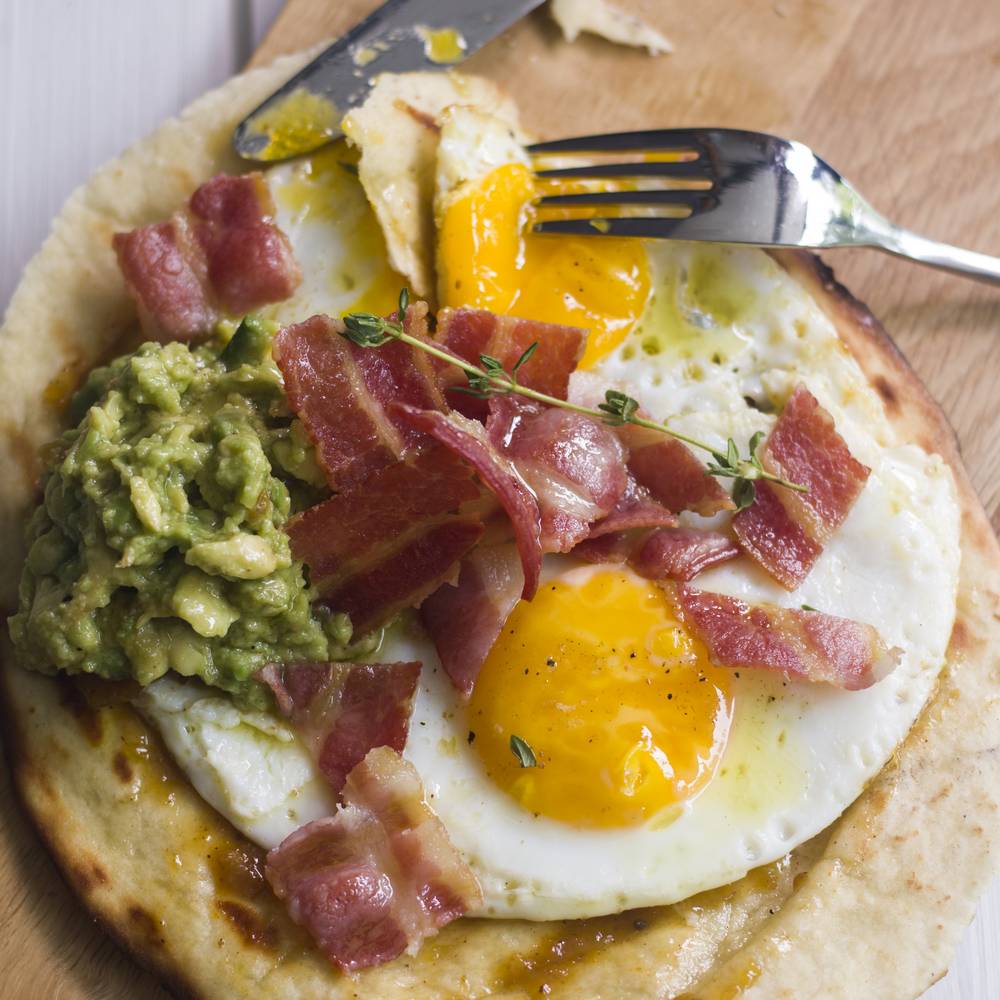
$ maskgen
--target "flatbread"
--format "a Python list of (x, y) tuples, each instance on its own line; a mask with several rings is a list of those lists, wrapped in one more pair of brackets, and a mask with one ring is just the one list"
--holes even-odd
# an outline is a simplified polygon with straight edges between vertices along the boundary
[[(199, 798), (167, 756), (154, 733), (124, 704), (96, 704), (92, 692), (67, 680), (25, 672), (13, 665), (9, 643), (3, 640), (3, 708), (6, 741), (16, 785), (35, 824), (72, 887), (115, 936), (180, 995), (219, 998), (272, 996), (290, 998), (537, 995), (545, 984), (556, 997), (841, 998), (913, 998), (944, 973), (956, 943), (994, 869), (1000, 768), (1000, 549), (962, 467), (947, 422), (876, 321), (808, 254), (779, 254), (778, 259), (826, 309), (878, 392), (900, 434), (942, 454), (954, 469), (963, 515), (958, 615), (939, 691), (893, 760), (835, 826), (782, 861), (678, 905), (577, 922), (456, 921), (419, 952), (349, 980), (335, 973), (288, 916), (262, 879), (262, 854)], [(8, 608), (14, 606), (24, 516), (33, 503), (36, 448), (57, 432), (59, 387), (107, 353), (136, 320), (109, 248), (110, 233), (165, 216), (213, 172), (239, 168), (227, 144), (233, 125), (307, 58), (296, 55), (228, 82), (100, 171), (70, 198), (15, 294), (0, 336), (5, 364), (0, 372), (0, 459), (8, 473), (0, 489), (0, 539), (9, 555), (0, 572), (0, 587)]]

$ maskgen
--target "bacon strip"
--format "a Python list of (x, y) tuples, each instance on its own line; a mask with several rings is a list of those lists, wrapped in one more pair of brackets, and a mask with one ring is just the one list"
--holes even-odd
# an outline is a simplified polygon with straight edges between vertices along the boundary
[(407, 662), (368, 664), (340, 662), (312, 663), (267, 664), (256, 676), (270, 687), (282, 713), (291, 719), (297, 731), (309, 747), (321, 771), (335, 792), (340, 793), (350, 771), (375, 747), (387, 746), (401, 753), (405, 746), (421, 662)]
[(405, 951), (415, 955), (423, 940), (482, 901), (482, 893), (472, 872), (451, 843), (441, 822), (425, 804), (420, 778), (413, 767), (389, 747), (374, 748), (349, 774), (342, 793), (346, 805), (333, 817), (312, 822), (294, 832), (267, 856), (266, 875), (277, 896), (286, 902), (292, 919), (306, 928), (328, 959), (346, 973), (390, 961)]
[[(539, 344), (534, 354), (518, 373), (519, 382), (528, 387), (561, 399), (566, 399), (569, 377), (583, 355), (587, 332), (578, 328), (496, 315), (483, 310), (446, 308), (439, 312), (435, 340), (464, 360), (478, 365), (481, 354), (497, 357), (508, 372), (533, 342)], [(485, 420), (487, 413), (487, 401), (451, 390), (446, 395), (451, 406), (468, 417)], [(459, 370), (442, 362), (438, 370), (442, 385), (447, 389), (466, 385), (465, 375)]]
[(897, 659), (886, 647), (875, 629), (869, 625), (813, 611), (787, 609), (768, 604), (750, 605), (738, 599), (698, 590), (685, 584), (667, 584), (663, 588), (673, 595), (685, 624), (703, 641), (713, 662), (724, 667), (768, 669), (813, 682), (823, 682), (848, 690), (865, 689), (880, 680), (894, 669)]
[(799, 493), (764, 482), (757, 483), (755, 503), (735, 516), (734, 529), (743, 548), (783, 586), (792, 591), (805, 579), (831, 535), (843, 522), (866, 483), (871, 470), (852, 456), (845, 441), (836, 430), (833, 419), (804, 385), (797, 385), (759, 454), (764, 469), (807, 487), (808, 493)]
[(607, 534), (643, 528), (667, 528), (676, 526), (679, 522), (677, 516), (652, 497), (648, 490), (637, 482), (632, 474), (628, 473), (624, 491), (613, 509), (605, 516), (590, 525), (588, 539), (595, 539)]
[(287, 527), (293, 555), (309, 566), (311, 583), (318, 591), (323, 604), (348, 613), (357, 632), (364, 631), (383, 623), (404, 607), (415, 606), (455, 572), (459, 561), (481, 537), (484, 529), (480, 515), (467, 506), (481, 497), (471, 469), (444, 448), (434, 447), (417, 454), (411, 461), (401, 462), (373, 474), (362, 487), (335, 496), (293, 517)]
[(605, 532), (594, 537), (589, 537), (578, 544), (572, 551), (573, 555), (592, 563), (622, 564), (629, 560), (637, 546), (637, 537), (628, 531)]
[(128, 290), (136, 302), (144, 334), (159, 341), (189, 340), (210, 334), (216, 322), (225, 316), (237, 316), (290, 296), (302, 279), (287, 238), (273, 222), (275, 207), (262, 173), (256, 172), (240, 176), (219, 175), (197, 188), (188, 205), (169, 220), (114, 235), (112, 241)]
[[(430, 355), (398, 340), (392, 340), (375, 349), (365, 349), (350, 343), (350, 351), (371, 396), (375, 399), (401, 436), (404, 449), (419, 447), (426, 442), (422, 434), (402, 421), (395, 419), (391, 411), (391, 403), (400, 402), (423, 409), (448, 410)], [(412, 304), (406, 311), (404, 326), (406, 333), (426, 340), (428, 305), (423, 301)]]
[(632, 532), (625, 531), (605, 533), (587, 539), (573, 549), (573, 554), (590, 562), (618, 564), (627, 562), (639, 575), (652, 580), (670, 580), (686, 582), (712, 566), (729, 560), (739, 555), (741, 550), (728, 536), (717, 532), (688, 528), (661, 528), (652, 531)]
[(636, 572), (649, 579), (669, 579), (677, 581), (689, 581), (706, 569), (740, 555), (740, 548), (727, 536), (718, 532), (681, 528), (653, 530), (632, 555), (631, 563)]
[(184, 217), (171, 221), (144, 226), (126, 233), (114, 234), (112, 242), (129, 293), (136, 303), (141, 326), (146, 336), (162, 342), (193, 339), (210, 331), (220, 317), (205, 291), (204, 263), (191, 248)]
[(615, 434), (602, 423), (587, 416), (535, 403), (508, 395), (491, 399), (486, 427), (489, 439), (495, 448), (512, 461), (518, 473), (536, 496), (541, 516), (541, 544), (543, 552), (566, 552), (589, 534), (591, 523), (607, 516), (620, 500), (627, 485), (624, 449)]
[(333, 490), (348, 488), (398, 461), (405, 449), (404, 442), (368, 389), (348, 341), (338, 334), (339, 324), (331, 318), (317, 315), (306, 321), (280, 330), (273, 342), (274, 358), (282, 372), (289, 404), (302, 421), (317, 447), (317, 457)]
[(273, 222), (275, 206), (266, 182), (260, 172), (239, 176), (219, 175), (199, 187), (189, 201), (195, 238), (205, 256), (209, 287), (221, 309), (232, 315), (240, 315), (290, 296), (302, 280), (287, 237)]
[(495, 496), (510, 519), (524, 573), (523, 598), (530, 601), (537, 589), (540, 572), (542, 551), (540, 541), (541, 517), (537, 501), (512, 464), (492, 446), (482, 425), (455, 413), (447, 415), (396, 403), (393, 411), (417, 429), (430, 435), (472, 466), (484, 484)]
[[(317, 447), (317, 455), (332, 490), (343, 490), (364, 482), (368, 477), (410, 455), (426, 440), (409, 425), (396, 419), (391, 406), (396, 400), (425, 409), (444, 409), (444, 400), (425, 353), (396, 340), (376, 349), (361, 348), (342, 337), (343, 323), (325, 316), (315, 316), (305, 322), (281, 329), (274, 340), (273, 355), (283, 374), (290, 406), (302, 421)], [(407, 310), (406, 329), (418, 335), (423, 328), (426, 304), (421, 303)]]
[(755, 500), (751, 506), (734, 517), (733, 528), (741, 547), (786, 589), (793, 590), (803, 581), (822, 552), (823, 546), (808, 535), (802, 526), (793, 519), (778, 494), (785, 491), (773, 487), (765, 481), (755, 483)]
[(723, 510), (732, 510), (736, 507), (727, 493), (715, 478), (706, 472), (706, 466), (681, 441), (656, 431), (634, 425), (625, 425), (616, 429), (628, 450), (628, 468), (638, 483), (648, 491), (652, 498), (673, 512), (690, 511), (703, 516), (711, 516)]
[(464, 559), (456, 584), (443, 584), (421, 605), (420, 612), (424, 624), (434, 642), (444, 668), (457, 690), (467, 697), (471, 694), (477, 676), (492, 646), (519, 598), (523, 588), (523, 575), (516, 547), (508, 542), (495, 545), (479, 546)]

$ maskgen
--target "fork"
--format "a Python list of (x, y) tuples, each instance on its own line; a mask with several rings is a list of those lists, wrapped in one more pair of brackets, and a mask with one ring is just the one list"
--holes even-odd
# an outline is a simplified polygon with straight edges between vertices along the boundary
[[(533, 226), (535, 232), (602, 236), (627, 236), (774, 247), (873, 247), (924, 264), (981, 280), (1000, 283), (1000, 259), (925, 238), (893, 224), (874, 210), (845, 179), (806, 145), (758, 132), (715, 128), (650, 130), (580, 137), (530, 145), (536, 176), (558, 182), (573, 181), (575, 186), (621, 180), (629, 185), (623, 190), (595, 190), (542, 195), (537, 206), (564, 215), (583, 209), (587, 217), (542, 219)], [(546, 166), (593, 154), (609, 162)]]

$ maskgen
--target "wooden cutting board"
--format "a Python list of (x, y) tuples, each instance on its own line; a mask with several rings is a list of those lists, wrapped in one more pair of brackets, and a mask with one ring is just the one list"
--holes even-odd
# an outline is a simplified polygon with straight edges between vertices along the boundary
[[(679, 0), (619, 0), (641, 12), (674, 41), (675, 54), (657, 59), (589, 37), (567, 46), (543, 10), (531, 16), (472, 58), (467, 67), (501, 82), (517, 98), (527, 125), (543, 137), (656, 126), (713, 124), (771, 131), (805, 141), (841, 170), (889, 217), (926, 235), (1000, 254), (1000, 22), (996, 0)], [(1000, 290), (929, 271), (868, 250), (827, 254), (841, 279), (879, 316), (953, 421), (969, 470), (996, 528), (1000, 521)], [(11, 793), (4, 769), (0, 791), (7, 809), (7, 836), (0, 848), (0, 897), (8, 902), (0, 921), (1, 997), (75, 1000), (167, 997), (155, 981), (130, 961), (78, 907), (25, 822), (11, 813)], [(377, 5), (371, 0), (290, 0), (251, 62), (253, 66), (343, 32)]]

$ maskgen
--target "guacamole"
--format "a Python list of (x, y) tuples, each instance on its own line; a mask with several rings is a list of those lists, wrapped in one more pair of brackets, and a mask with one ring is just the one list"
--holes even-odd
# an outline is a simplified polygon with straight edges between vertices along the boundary
[(315, 608), (302, 564), (292, 558), (283, 527), (291, 514), (321, 498), (325, 492), (311, 443), (286, 405), (280, 374), (270, 357), (270, 326), (252, 319), (243, 322), (227, 345), (148, 344), (91, 374), (70, 406), (76, 426), (48, 449), (43, 501), (29, 523), (29, 551), (21, 582), (19, 609), (8, 625), (22, 665), (34, 670), (92, 674), (115, 680), (132, 678), (145, 685), (171, 670), (229, 691), (243, 704), (261, 706), (269, 699), (252, 674), (268, 662), (339, 659), (350, 655), (351, 624), (346, 616)]

